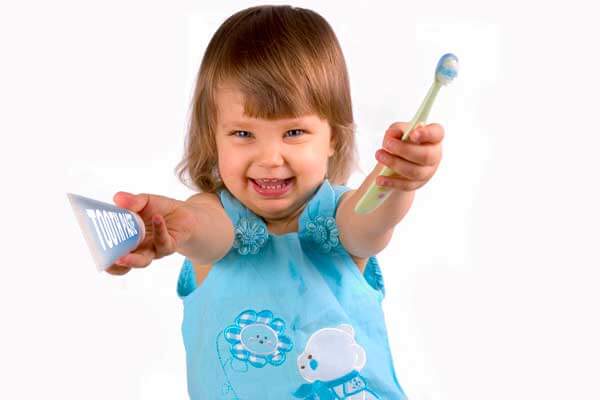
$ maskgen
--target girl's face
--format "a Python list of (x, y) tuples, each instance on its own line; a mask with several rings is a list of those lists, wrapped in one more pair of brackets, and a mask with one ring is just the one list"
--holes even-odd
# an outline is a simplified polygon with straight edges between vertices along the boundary
[[(331, 129), (327, 120), (323, 120), (313, 114), (303, 116), (299, 118), (271, 120), (252, 118), (244, 114), (244, 98), (240, 91), (231, 86), (219, 88), (216, 97), (218, 112), (216, 134), (219, 173), (226, 187), (235, 197), (256, 214), (268, 220), (285, 220), (299, 214), (308, 200), (323, 181), (327, 170), (328, 158), (334, 154), (334, 144), (331, 138)], [(266, 194), (252, 181), (266, 178), (291, 179), (284, 193)]]

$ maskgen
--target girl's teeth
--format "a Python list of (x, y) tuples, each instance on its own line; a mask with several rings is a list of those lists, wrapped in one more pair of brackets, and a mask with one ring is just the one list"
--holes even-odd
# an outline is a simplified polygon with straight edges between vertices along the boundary
[(259, 185), (264, 188), (275, 189), (280, 189), (284, 186), (286, 185), (282, 184), (275, 185), (269, 184), (264, 184), (259, 182)]
[(276, 190), (274, 191), (281, 190), (288, 186), (288, 179), (278, 180), (268, 180), (261, 179), (259, 180), (254, 180), (255, 183), (259, 186), (264, 189), (271, 190)]

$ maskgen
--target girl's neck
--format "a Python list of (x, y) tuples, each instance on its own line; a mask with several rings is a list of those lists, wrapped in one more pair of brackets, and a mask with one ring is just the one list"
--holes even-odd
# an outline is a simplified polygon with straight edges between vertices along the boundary
[(269, 219), (262, 217), (263, 220), (267, 226), (268, 232), (273, 234), (280, 235), (293, 232), (297, 232), (299, 227), (299, 218), (306, 205), (302, 206), (297, 211), (290, 215), (279, 219)]
[(295, 220), (288, 223), (275, 224), (267, 222), (267, 229), (271, 234), (282, 235), (287, 233), (296, 232), (298, 231), (298, 217)]

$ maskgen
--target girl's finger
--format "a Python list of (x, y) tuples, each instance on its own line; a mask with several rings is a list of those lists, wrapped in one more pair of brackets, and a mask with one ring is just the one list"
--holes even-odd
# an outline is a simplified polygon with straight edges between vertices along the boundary
[[(441, 142), (444, 136), (444, 129), (440, 124), (434, 123), (427, 125), (420, 123), (410, 132), (408, 141), (413, 143), (424, 144), (424, 143), (431, 144), (436, 144)], [(389, 127), (384, 136), (384, 141), (391, 138), (400, 139), (404, 136), (404, 132), (410, 127), (407, 123), (400, 122), (396, 122)], [(419, 137), (415, 141), (415, 136)]]
[(378, 176), (376, 179), (376, 184), (384, 187), (398, 189), (404, 191), (414, 191), (422, 186), (427, 182), (421, 181), (416, 181), (410, 180), (397, 176)]
[(114, 202), (120, 207), (126, 208), (139, 214), (144, 221), (149, 221), (154, 214), (166, 215), (172, 212), (178, 205), (180, 201), (168, 197), (146, 193), (135, 195), (125, 192), (117, 192), (113, 198)]
[(427, 166), (431, 166), (436, 165), (440, 157), (441, 150), (438, 146), (429, 144), (421, 145), (389, 137), (385, 140), (383, 147), (386, 151), (394, 155), (401, 156), (401, 157), (418, 165)]
[(387, 129), (384, 136), (384, 140), (390, 138), (394, 138), (401, 139), (405, 131), (408, 127), (408, 123), (402, 122), (395, 122)]
[(378, 150), (376, 153), (376, 157), (378, 161), (390, 168), (396, 173), (407, 179), (414, 181), (420, 181), (429, 179), (435, 171), (435, 166), (421, 166), (406, 160), (402, 158), (391, 154), (384, 150)]
[(131, 270), (131, 267), (129, 267), (113, 264), (104, 271), (106, 272), (113, 275), (123, 275), (127, 273)]
[(135, 251), (124, 256), (115, 262), (118, 265), (134, 268), (143, 268), (148, 266), (152, 261), (155, 257), (155, 253), (153, 249), (145, 247), (147, 248), (139, 248)]
[(138, 213), (144, 209), (148, 203), (150, 196), (145, 194), (137, 195), (122, 191), (120, 191), (113, 196), (113, 200), (117, 206), (131, 210)]
[(169, 234), (163, 217), (159, 215), (155, 215), (152, 219), (153, 231), (153, 238), (156, 255), (156, 258), (160, 258), (166, 255), (168, 255), (174, 252), (174, 248), (173, 241)]
[(434, 123), (418, 129), (417, 130), (419, 133), (419, 143), (422, 144), (426, 143), (431, 144), (435, 144), (439, 143), (443, 140), (444, 134), (444, 130), (442, 126)]

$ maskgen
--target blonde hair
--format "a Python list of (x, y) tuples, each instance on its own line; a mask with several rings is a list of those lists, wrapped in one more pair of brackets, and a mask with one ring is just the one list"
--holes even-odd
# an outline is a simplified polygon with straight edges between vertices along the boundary
[(226, 83), (234, 83), (244, 96), (244, 113), (251, 117), (269, 119), (296, 117), (310, 113), (315, 113), (329, 122), (336, 152), (328, 161), (328, 179), (334, 184), (344, 184), (357, 166), (358, 156), (355, 143), (353, 118), (348, 75), (342, 51), (333, 30), (324, 18), (310, 10), (286, 6), (257, 6), (240, 11), (228, 18), (217, 30), (208, 45), (199, 70), (192, 103), (184, 156), (176, 168), (179, 179), (190, 188), (206, 192), (215, 192), (224, 186), (218, 173), (217, 150), (215, 137), (217, 110), (215, 99), (216, 88)]

